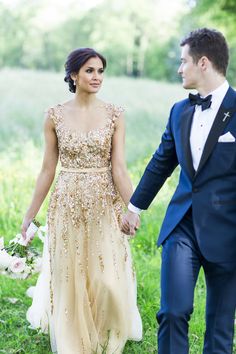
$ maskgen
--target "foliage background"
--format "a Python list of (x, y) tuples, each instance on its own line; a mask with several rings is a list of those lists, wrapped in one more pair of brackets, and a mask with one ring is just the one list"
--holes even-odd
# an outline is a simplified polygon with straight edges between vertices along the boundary
[(17, 67), (46, 70), (61, 71), (67, 55), (74, 48), (86, 46), (94, 47), (107, 57), (109, 65), (109, 75), (126, 75), (136, 77), (146, 77), (160, 80), (177, 81), (176, 71), (179, 61), (179, 43), (181, 38), (192, 29), (205, 26), (218, 28), (224, 33), (229, 43), (232, 57), (229, 69), (229, 78), (235, 85), (236, 53), (235, 22), (236, 16), (236, 2), (232, 0), (220, 0), (213, 2), (209, 0), (171, 0), (167, 2), (162, 0), (69, 0), (65, 2), (53, 0), (29, 0), (0, 0), (0, 67)]

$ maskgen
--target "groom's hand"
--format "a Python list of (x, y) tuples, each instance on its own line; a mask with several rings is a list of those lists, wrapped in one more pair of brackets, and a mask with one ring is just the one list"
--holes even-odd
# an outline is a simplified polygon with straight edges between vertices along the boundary
[(130, 235), (135, 235), (137, 229), (139, 228), (140, 224), (140, 218), (138, 214), (128, 210), (124, 215), (122, 221), (122, 225), (121, 229), (125, 234)]

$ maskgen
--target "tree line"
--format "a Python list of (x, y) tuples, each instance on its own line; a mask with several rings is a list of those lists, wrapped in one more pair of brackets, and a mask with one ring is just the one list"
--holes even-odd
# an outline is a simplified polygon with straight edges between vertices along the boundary
[(126, 75), (134, 77), (146, 77), (159, 80), (177, 81), (176, 71), (178, 67), (180, 54), (179, 43), (184, 34), (195, 28), (204, 26), (219, 28), (226, 36), (230, 44), (232, 58), (228, 74), (232, 83), (236, 83), (235, 75), (236, 69), (236, 40), (234, 35), (236, 11), (236, 2), (232, 0), (219, 0), (215, 2), (208, 0), (186, 0), (185, 4), (187, 11), (176, 20), (175, 31), (168, 31), (168, 26), (164, 29), (166, 33), (163, 37), (162, 18), (169, 14), (157, 14), (153, 9), (158, 7), (158, 0), (128, 0), (120, 4), (115, 0), (106, 0), (87, 11), (76, 11), (62, 22), (50, 29), (45, 28), (35, 25), (35, 19), (40, 9), (40, 2), (30, 2), (22, 0), (17, 7), (13, 10), (0, 2), (0, 67), (18, 67), (35, 69), (61, 71), (68, 53), (74, 48), (88, 46), (93, 47), (102, 53), (108, 60), (108, 74), (113, 75)]

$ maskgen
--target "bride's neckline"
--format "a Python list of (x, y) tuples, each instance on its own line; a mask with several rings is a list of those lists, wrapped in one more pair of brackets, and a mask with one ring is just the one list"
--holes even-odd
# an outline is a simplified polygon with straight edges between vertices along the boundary
[(109, 125), (109, 109), (113, 105), (104, 103), (99, 106), (100, 107), (104, 107), (106, 110), (108, 114), (106, 121), (106, 125), (105, 123), (104, 126), (91, 129), (87, 131), (84, 131), (72, 128), (68, 126), (66, 126), (65, 122), (65, 118), (63, 114), (63, 108), (65, 108), (65, 104), (61, 104), (61, 103), (56, 106), (59, 108), (59, 112), (56, 113), (58, 114), (60, 121), (61, 125), (63, 128), (63, 130), (72, 135), (89, 137), (89, 135), (101, 132), (107, 129)]

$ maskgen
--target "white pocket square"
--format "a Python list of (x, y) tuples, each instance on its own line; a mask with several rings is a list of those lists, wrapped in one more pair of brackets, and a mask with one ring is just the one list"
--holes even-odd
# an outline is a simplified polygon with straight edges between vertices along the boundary
[(236, 140), (234, 136), (229, 132), (225, 133), (225, 134), (220, 136), (218, 140), (218, 142), (226, 143), (229, 142), (235, 142)]

